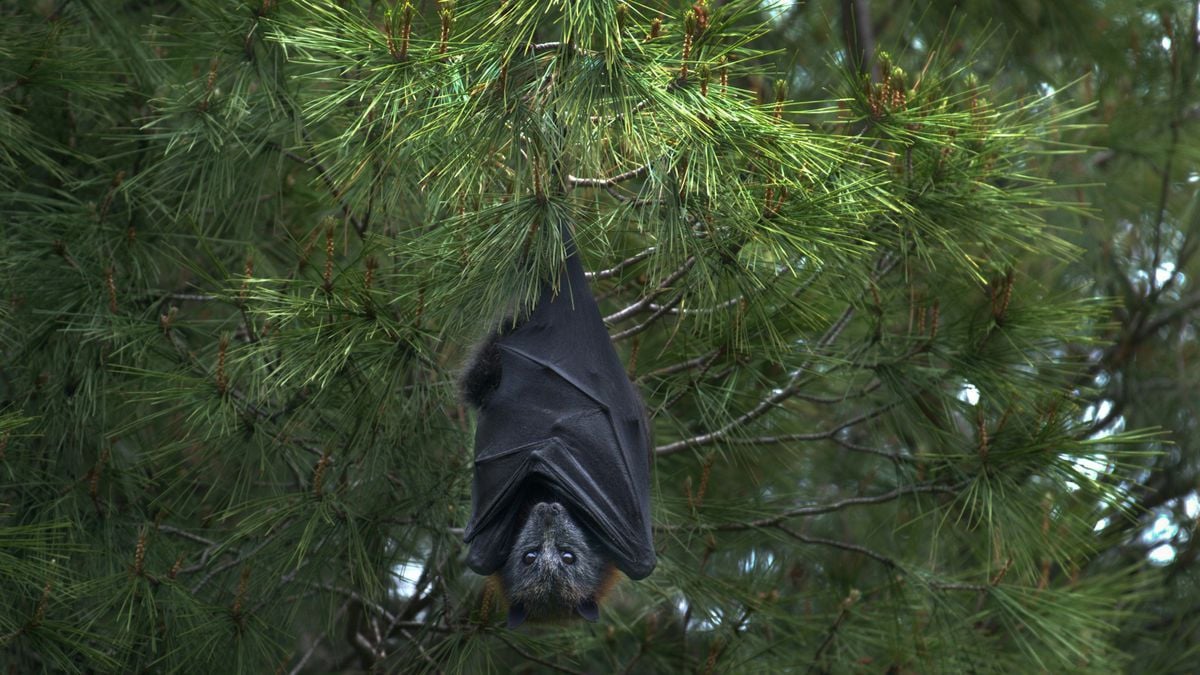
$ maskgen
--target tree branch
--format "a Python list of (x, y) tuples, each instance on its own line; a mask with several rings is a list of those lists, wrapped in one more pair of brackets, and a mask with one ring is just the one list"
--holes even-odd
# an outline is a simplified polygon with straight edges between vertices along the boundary
[(664, 292), (675, 282), (687, 274), (697, 260), (695, 255), (688, 258), (682, 266), (662, 281), (650, 294), (621, 310), (604, 318), (605, 323), (614, 324), (633, 316), (642, 311), (659, 295)]
[(657, 250), (657, 246), (650, 246), (642, 251), (618, 263), (611, 268), (593, 272), (585, 272), (585, 277), (591, 280), (606, 279), (615, 276), (625, 268), (637, 263), (651, 256)]
[(706, 353), (691, 359), (656, 369), (640, 375), (637, 379), (638, 382), (655, 377), (665, 377), (680, 372), (699, 367), (705, 368), (723, 352), (725, 348), (719, 347)]
[(863, 546), (841, 541), (804, 535), (781, 524), (777, 524), (776, 528), (802, 543), (826, 546), (848, 551), (859, 553), (876, 560), (889, 568), (901, 569), (899, 565), (892, 559)]
[(343, 192), (338, 188), (328, 173), (327, 168), (317, 160), (301, 156), (294, 152), (276, 145), (282, 155), (315, 171), (339, 205), (344, 218), (351, 223), (360, 238), (364, 238), (369, 224), (354, 214), (349, 204), (344, 198)]
[(617, 183), (637, 178), (643, 176), (649, 171), (650, 165), (648, 164), (624, 172), (608, 178), (590, 178), (578, 177), (571, 175), (566, 176), (572, 186), (585, 187), (610, 187)]
[(611, 335), (610, 339), (615, 342), (639, 334), (648, 328), (654, 323), (682, 301), (683, 297), (682, 292), (671, 301), (665, 305), (661, 306), (643, 322), (622, 331)]
[(819, 432), (790, 434), (744, 438), (731, 438), (726, 441), (731, 445), (766, 445), (793, 442), (805, 442), (830, 439), (843, 430), (879, 416), (899, 405), (900, 401), (896, 401), (859, 415), (825, 431)]
[(874, 61), (874, 53), (875, 49), (873, 29), (870, 16), (870, 3), (866, 0), (841, 0), (841, 12), (842, 34), (851, 65), (861, 74), (870, 76), (872, 82), (880, 81), (879, 67)]
[[(799, 391), (800, 377), (808, 369), (808, 361), (791, 375), (787, 385), (761, 401), (756, 406), (740, 416), (714, 431), (656, 447), (655, 452), (661, 455), (673, 454), (690, 448), (709, 445), (725, 438), (731, 431), (764, 415), (780, 403), (791, 397)], [(849, 305), (815, 344), (814, 352), (827, 348), (834, 342), (851, 320), (855, 312), (853, 305)], [(895, 266), (900, 258), (885, 253), (877, 262), (871, 277), (871, 284), (875, 283)]]
[(958, 487), (941, 484), (920, 484), (911, 486), (898, 488), (889, 492), (871, 496), (849, 498), (835, 502), (801, 507), (773, 516), (753, 521), (717, 524), (711, 528), (717, 531), (737, 531), (776, 526), (786, 520), (796, 517), (804, 517), (827, 514), (854, 506), (880, 504), (895, 500), (903, 496), (915, 494), (958, 494)]

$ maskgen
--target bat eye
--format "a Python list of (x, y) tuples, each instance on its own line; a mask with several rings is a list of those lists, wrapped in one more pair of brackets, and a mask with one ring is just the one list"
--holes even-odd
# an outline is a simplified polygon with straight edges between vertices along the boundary
[(522, 560), (522, 564), (526, 565), (526, 566), (530, 565), (536, 561), (538, 555), (536, 550), (530, 550), (523, 555)]
[(564, 564), (569, 565), (573, 565), (576, 561), (576, 557), (574, 553), (570, 551), (561, 551), (561, 559)]

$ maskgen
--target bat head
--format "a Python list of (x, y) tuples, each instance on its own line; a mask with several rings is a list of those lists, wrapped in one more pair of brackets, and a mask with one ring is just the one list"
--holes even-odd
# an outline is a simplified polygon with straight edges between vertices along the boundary
[(576, 522), (562, 504), (542, 501), (535, 504), (515, 538), (513, 546), (500, 574), (510, 603), (508, 626), (513, 629), (529, 618), (554, 618), (577, 614), (592, 623), (598, 619), (597, 600), (607, 585), (613, 569), (612, 564), (601, 548)]

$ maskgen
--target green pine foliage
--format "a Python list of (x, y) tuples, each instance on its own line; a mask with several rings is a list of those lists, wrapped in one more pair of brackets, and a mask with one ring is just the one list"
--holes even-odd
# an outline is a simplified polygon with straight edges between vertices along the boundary
[[(1078, 155), (1087, 102), (990, 88), (969, 55), (879, 56), (880, 76), (851, 73), (831, 56), (806, 66), (829, 82), (822, 101), (791, 96), (785, 78), (767, 87), (771, 22), (761, 2), (653, 3), (505, 1), (419, 2), (73, 0), (0, 4), (0, 598), (0, 661), (20, 672), (426, 672), (753, 672), (1112, 672), (1131, 664), (1117, 633), (1157, 595), (1139, 560), (1102, 563), (1101, 553), (1127, 535), (1095, 524), (1137, 522), (1131, 495), (1159, 449), (1150, 433), (1096, 434), (1088, 353), (1105, 348), (1113, 303), (1080, 283), (1047, 282), (1083, 253), (1073, 221), (1090, 211), (1049, 178), (1051, 167)], [(461, 533), (470, 510), (472, 419), (455, 394), (455, 379), (475, 340), (527, 302), (564, 257), (559, 224), (573, 228), (616, 346), (646, 402), (655, 435), (653, 510), (660, 566), (645, 582), (623, 582), (603, 606), (601, 623), (504, 628), (497, 588), (465, 569)]]

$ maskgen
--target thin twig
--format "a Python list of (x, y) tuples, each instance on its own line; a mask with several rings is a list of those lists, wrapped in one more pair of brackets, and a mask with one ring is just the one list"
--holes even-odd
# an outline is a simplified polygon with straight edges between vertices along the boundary
[(339, 594), (357, 602), (366, 607), (374, 611), (391, 622), (396, 622), (397, 620), (390, 611), (377, 603), (364, 598), (354, 590), (336, 586), (328, 583), (312, 582), (307, 582), (310, 587), (316, 588)]
[(774, 436), (765, 436), (745, 438), (730, 438), (726, 442), (731, 445), (764, 445), (795, 442), (805, 442), (830, 439), (843, 430), (879, 416), (899, 405), (901, 401), (895, 401), (861, 414), (825, 431), (808, 433), (787, 434)]
[(836, 404), (845, 402), (845, 401), (865, 396), (879, 389), (883, 384), (882, 380), (877, 379), (856, 392), (848, 392), (840, 396), (823, 396), (799, 392), (793, 393), (793, 398), (817, 404)]
[(776, 528), (802, 543), (832, 547), (861, 554), (876, 560), (890, 568), (901, 569), (899, 565), (892, 559), (863, 546), (842, 541), (817, 537), (810, 537), (777, 523)]
[(622, 194), (613, 186), (603, 187), (607, 193), (615, 199), (622, 203), (635, 207), (651, 206), (662, 204), (662, 200), (651, 198), (642, 198), (626, 196)]
[[(405, 637), (409, 644), (413, 645), (419, 654), (425, 662), (434, 668), (434, 672), (440, 673), (445, 672), (441, 669), (437, 668), (437, 663), (424, 647), (406, 630), (401, 630), (400, 633)], [(388, 658), (385, 652), (383, 658)]]
[(193, 293), (168, 293), (160, 297), (160, 302), (167, 300), (203, 302), (215, 301), (221, 299), (217, 296), (213, 295)]
[[(535, 53), (549, 51), (557, 51), (563, 47), (564, 43), (557, 41), (548, 41), (550, 42), (535, 43), (529, 46), (529, 50)], [(582, 55), (586, 51), (572, 43), (568, 45), (574, 53)]]
[[(312, 656), (316, 649), (324, 640), (329, 633), (322, 631), (313, 640), (309, 647), (289, 672), (289, 675), (298, 675), (301, 671), (303, 667)], [(342, 605), (333, 619), (335, 623), (344, 615), (349, 605), (350, 600), (346, 600)]]
[(314, 170), (338, 203), (344, 216), (353, 226), (360, 238), (365, 237), (367, 227), (367, 223), (354, 214), (349, 204), (344, 198), (344, 193), (336, 185), (328, 173), (326, 167), (317, 160), (305, 157), (282, 147), (276, 146), (282, 155), (296, 162), (304, 165)]
[[(671, 314), (686, 315), (710, 314), (736, 306), (743, 300), (743, 296), (740, 295), (721, 302), (711, 307), (695, 308), (679, 308), (671, 307), (667, 309), (667, 313)], [(651, 302), (650, 309), (655, 310), (659, 310), (662, 306)]]
[[(195, 584), (190, 590), (193, 595), (197, 594), (202, 588), (218, 574), (228, 569), (244, 563), (257, 553), (269, 543), (271, 542), (272, 537), (269, 536), (249, 551), (227, 562), (217, 566)], [(282, 527), (278, 529), (281, 531)]]
[(214, 547), (218, 545), (215, 541), (175, 527), (170, 525), (159, 524), (156, 529), (161, 532), (175, 535), (210, 547)]
[(638, 334), (644, 331), (683, 300), (683, 293), (679, 293), (671, 302), (661, 306), (643, 322), (622, 331), (611, 335), (611, 340), (615, 342)]
[(959, 487), (941, 484), (918, 484), (910, 486), (897, 488), (891, 491), (877, 495), (847, 498), (836, 502), (799, 507), (773, 516), (752, 521), (717, 524), (712, 529), (719, 531), (737, 531), (769, 527), (775, 527), (780, 523), (791, 518), (821, 515), (841, 510), (852, 506), (875, 505), (895, 500), (903, 496), (917, 494), (958, 494)]
[(687, 274), (698, 258), (693, 255), (688, 258), (682, 266), (662, 281), (651, 293), (634, 303), (619, 311), (604, 318), (605, 324), (614, 324), (633, 316), (642, 311), (659, 295), (664, 292), (675, 282)]
[[(656, 447), (655, 452), (661, 455), (673, 454), (691, 448), (709, 445), (722, 440), (737, 428), (762, 416), (799, 391), (800, 377), (808, 368), (807, 362), (792, 373), (787, 385), (761, 401), (756, 406), (713, 432), (698, 435), (661, 446)], [(836, 340), (854, 315), (854, 306), (847, 307), (817, 342), (814, 352), (827, 348)], [(885, 253), (876, 264), (869, 283), (873, 283), (893, 269), (899, 258)]]
[[(841, 608), (836, 618), (827, 630), (825, 638), (815, 652), (811, 664), (806, 673), (810, 673), (817, 669), (817, 665), (823, 653), (832, 642), (835, 637), (838, 630), (848, 615), (851, 608), (858, 598), (858, 591), (852, 589), (850, 595), (842, 601)], [(825, 672), (823, 668), (821, 672)]]
[(916, 461), (914, 457), (897, 452), (882, 450), (859, 444), (835, 436), (828, 439), (849, 451), (861, 453), (877, 455), (895, 461), (911, 462)]
[(1165, 222), (1171, 187), (1171, 175), (1176, 151), (1179, 141), (1179, 123), (1177, 119), (1172, 119), (1170, 123), (1171, 140), (1162, 172), (1162, 176), (1153, 241), (1153, 259), (1151, 268), (1149, 272), (1149, 282), (1152, 295), (1156, 292), (1156, 283), (1157, 271), (1161, 264), (1161, 256), (1162, 250), (1161, 243), (1163, 226)]
[(585, 277), (591, 280), (606, 279), (615, 276), (625, 268), (649, 257), (657, 250), (657, 246), (650, 246), (642, 251), (618, 263), (611, 268), (593, 272), (585, 272)]
[(649, 170), (650, 164), (641, 166), (607, 178), (594, 178), (578, 177), (571, 175), (566, 176), (572, 186), (583, 187), (609, 187), (621, 182), (637, 178), (644, 176)]
[(699, 367), (705, 368), (723, 352), (723, 348), (719, 347), (706, 353), (691, 359), (656, 369), (640, 375), (636, 380), (640, 382), (650, 378), (661, 377), (665, 377), (680, 372)]

